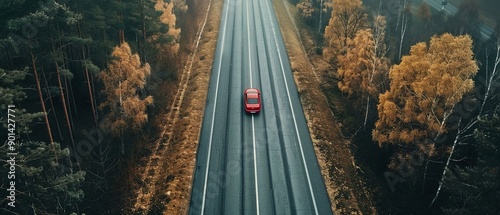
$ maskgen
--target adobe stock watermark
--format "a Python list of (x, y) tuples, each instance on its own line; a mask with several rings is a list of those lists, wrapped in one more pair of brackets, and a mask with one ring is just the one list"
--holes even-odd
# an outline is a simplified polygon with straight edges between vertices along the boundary
[[(190, 214), (195, 214), (199, 213), (205, 209), (207, 203), (221, 197), (223, 190), (231, 184), (241, 180), (239, 177), (243, 177), (245, 167), (253, 169), (251, 174), (254, 174), (253, 170), (254, 166), (254, 154), (253, 145), (244, 145), (242, 149), (243, 151), (240, 157), (245, 161), (237, 160), (231, 160), (226, 163), (224, 169), (215, 173), (211, 171), (208, 175), (207, 184), (205, 185), (204, 177), (206, 169), (202, 171), (197, 165), (196, 169), (198, 177), (203, 179), (202, 186), (193, 186), (191, 196), (189, 207)], [(269, 146), (265, 141), (255, 141), (256, 154), (258, 150)], [(227, 143), (230, 144), (242, 144), (240, 143)], [(251, 159), (244, 159), (246, 158), (253, 158)], [(201, 178), (199, 174), (203, 175)]]
[(74, 167), (78, 167), (83, 157), (90, 156), (94, 148), (94, 147), (98, 146), (102, 143), (103, 139), (103, 134), (101, 130), (95, 128), (89, 131), (83, 129), (82, 133), (85, 137), (85, 139), (78, 141), (74, 149), (71, 147), (69, 148), (70, 152), (70, 155), (64, 158), (62, 163), (58, 166), (62, 172), (70, 172)]
[[(392, 192), (396, 191), (396, 184), (401, 182), (405, 182), (408, 177), (412, 176), (417, 168), (423, 165), (424, 162), (428, 159), (426, 154), (424, 154), (420, 149), (414, 149), (409, 155), (409, 159), (401, 158), (398, 160), (398, 164), (394, 172), (388, 171), (384, 172), (383, 174)], [(417, 145), (422, 144), (440, 143), (444, 143), (447, 138), (447, 134), (442, 134), (444, 135), (440, 135), (434, 140), (429, 139), (429, 138), (419, 142)]]

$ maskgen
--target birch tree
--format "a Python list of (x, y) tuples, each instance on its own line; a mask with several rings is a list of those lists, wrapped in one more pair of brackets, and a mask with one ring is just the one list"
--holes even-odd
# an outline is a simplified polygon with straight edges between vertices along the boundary
[(103, 88), (102, 92), (105, 97), (104, 101), (99, 107), (106, 112), (101, 126), (106, 130), (111, 132), (115, 136), (121, 136), (127, 131), (139, 131), (142, 126), (147, 122), (148, 118), (145, 108), (153, 103), (153, 97), (144, 95), (141, 92), (145, 85), (147, 77), (150, 75), (150, 68), (149, 64), (141, 64), (138, 54), (133, 54), (128, 44), (124, 43), (116, 47), (111, 55), (116, 58), (110, 62), (107, 69), (101, 72), (99, 76), (103, 84)]
[(401, 144), (420, 148), (427, 155), (433, 154), (434, 143), (422, 141), (427, 139), (434, 140), (440, 135), (447, 132), (446, 122), (453, 112), (455, 105), (461, 100), (465, 93), (470, 92), (474, 86), (472, 78), (479, 70), (475, 60), (473, 60), (472, 41), (469, 36), (453, 36), (449, 34), (444, 34), (440, 36), (433, 36), (428, 47), (426, 43), (419, 43), (411, 47), (410, 55), (403, 57), (401, 63), (393, 67), (389, 72), (390, 84), (390, 89), (379, 97), (378, 111), (379, 117), (372, 135), (374, 140), (378, 142), (380, 147), (386, 144)]
[(313, 16), (315, 9), (311, 0), (304, 0), (302, 1), (296, 5), (297, 9), (298, 9), (300, 14), (305, 18), (307, 18)]
[(401, 17), (400, 37), (399, 44), (398, 60), (401, 60), (402, 50), (404, 39), (406, 35), (406, 32), (408, 28), (408, 22), (409, 18), (411, 15), (410, 13), (411, 11), (407, 3), (407, 0), (404, 0), (403, 5), (398, 16), (398, 23)]
[[(389, 67), (388, 60), (385, 56), (386, 50), (384, 41), (385, 29), (385, 19), (381, 15), (375, 18), (373, 29), (370, 28), (359, 30), (353, 40), (350, 40), (346, 55), (339, 62), (339, 68), (337, 71), (340, 78), (338, 86), (341, 91), (350, 94), (356, 94), (367, 99), (364, 124), (366, 126), (371, 97), (377, 99), (378, 94), (385, 90), (386, 75)], [(374, 35), (372, 31), (376, 33)]]
[[(500, 210), (498, 203), (500, 200), (500, 186), (498, 166), (500, 166), (500, 108), (497, 107), (493, 113), (483, 117), (479, 122), (477, 127), (473, 134), (475, 145), (475, 151), (477, 151), (477, 161), (464, 167), (456, 165), (448, 167), (451, 170), (443, 180), (442, 190), (450, 194), (443, 206), (443, 214), (498, 214)], [(437, 199), (439, 192), (437, 192), (434, 199)]]
[[(495, 175), (479, 172), (484, 170), (498, 162), (491, 158), (491, 154), (486, 151), (490, 150), (495, 152), (497, 147), (498, 135), (495, 133), (498, 129), (498, 114), (500, 110), (496, 101), (490, 98), (491, 94), (495, 92), (498, 85), (497, 67), (499, 62), (499, 52), (498, 39), (495, 46), (485, 48), (487, 52), (485, 65), (485, 78), (479, 77), (480, 82), (475, 90), (484, 90), (484, 96), (479, 107), (479, 111), (476, 116), (462, 128), (458, 125), (458, 130), (449, 155), (441, 175), (438, 187), (431, 202), (431, 206), (435, 203), (443, 189), (447, 190), (457, 195), (450, 197), (456, 203), (465, 205), (460, 208), (448, 208), (444, 210), (447, 213), (463, 213), (469, 211), (469, 208), (475, 208), (474, 211), (481, 211), (467, 202), (473, 202), (485, 195), (490, 199), (496, 199), (500, 198), (500, 193), (496, 197), (486, 190), (495, 188), (490, 182), (484, 183), (475, 183), (471, 174), (482, 175), (481, 179), (488, 181), (494, 180)], [(461, 168), (451, 164), (456, 147), (464, 145), (470, 145), (469, 140), (472, 135), (470, 131), (477, 125), (475, 124), (479, 124), (474, 134), (476, 144), (475, 149), (483, 155), (477, 159), (477, 163), (471, 167)], [(489, 56), (491, 50), (495, 50), (492, 69), (489, 65), (490, 61)], [(492, 114), (484, 108), (489, 105), (494, 107)], [(475, 205), (479, 205), (489, 200), (483, 199), (482, 201), (478, 201)], [(470, 199), (464, 202), (455, 198), (461, 198)]]
[[(485, 52), (486, 52), (485, 57), (486, 57), (485, 64), (485, 75), (483, 80), (480, 80), (481, 82), (484, 81), (484, 98), (483, 98), (479, 113), (479, 118), (482, 115), (487, 101), (489, 100), (491, 95), (500, 85), (500, 46), (500, 36), (496, 36), (496, 41), (493, 46), (487, 46)], [(493, 51), (493, 57), (492, 61), (493, 65), (490, 65), (490, 59), (491, 51)]]
[(157, 0), (154, 8), (162, 13), (159, 18), (159, 21), (169, 28), (165, 35), (164, 33), (160, 33), (156, 34), (151, 37), (152, 40), (160, 42), (160, 53), (163, 55), (176, 55), (180, 47), (179, 41), (180, 37), (181, 29), (176, 27), (177, 16), (174, 13), (174, 2), (168, 3), (161, 0)]
[(342, 57), (347, 51), (349, 41), (353, 39), (359, 30), (368, 27), (367, 22), (367, 17), (364, 6), (362, 4), (361, 0), (343, 1), (345, 0), (333, 0), (333, 8), (329, 22), (325, 29), (324, 35), (326, 46), (323, 51), (323, 56), (328, 62), (336, 67), (339, 57)]

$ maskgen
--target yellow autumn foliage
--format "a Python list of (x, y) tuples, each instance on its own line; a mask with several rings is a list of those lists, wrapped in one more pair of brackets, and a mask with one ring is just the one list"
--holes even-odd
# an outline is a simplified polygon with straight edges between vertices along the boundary
[[(168, 30), (167, 34), (173, 38), (172, 42), (169, 44), (162, 44), (161, 51), (162, 51), (161, 55), (167, 55), (176, 54), (180, 47), (179, 41), (180, 37), (181, 29), (176, 27), (176, 20), (177, 22), (176, 16), (174, 13), (174, 1), (168, 3), (162, 0), (157, 0), (155, 6), (154, 5), (155, 10), (163, 12), (160, 18), (160, 22), (164, 23), (164, 24), (168, 25)], [(159, 36), (154, 34), (152, 40), (154, 40)]]
[(324, 35), (326, 46), (323, 51), (323, 57), (329, 62), (335, 65), (338, 58), (346, 53), (349, 41), (353, 39), (359, 30), (367, 27), (367, 16), (363, 5), (362, 4), (361, 0), (352, 0), (348, 1), (342, 0), (333, 0), (333, 5), (334, 5), (329, 22), (325, 29)]
[[(452, 114), (455, 106), (465, 94), (473, 89), (474, 83), (472, 79), (478, 71), (477, 62), (473, 59), (472, 42), (470, 36), (452, 36), (450, 33), (432, 37), (429, 44), (419, 43), (411, 47), (410, 55), (403, 57), (401, 63), (390, 70), (389, 77), (391, 82), (389, 90), (380, 96), (378, 108), (379, 119), (372, 134), (373, 138), (379, 145), (388, 144), (420, 144), (427, 139), (433, 139), (447, 131), (446, 125), (448, 117)], [(435, 146), (417, 146), (428, 150), (424, 153), (430, 153)], [(425, 143), (431, 144), (432, 140)]]
[(384, 82), (386, 78), (386, 74), (388, 70), (388, 60), (384, 55), (386, 54), (378, 51), (381, 49), (385, 49), (385, 45), (379, 40), (383, 40), (383, 34), (377, 31), (377, 35), (372, 34), (372, 29), (367, 28), (359, 30), (353, 39), (349, 40), (345, 55), (339, 58), (339, 67), (337, 71), (339, 79), (338, 86), (341, 91), (350, 94), (356, 93), (359, 95), (365, 94), (372, 97), (377, 97), (383, 87), (377, 82)]
[(105, 97), (104, 102), (100, 104), (100, 109), (106, 111), (101, 125), (104, 129), (109, 131), (116, 136), (122, 135), (126, 131), (138, 131), (148, 120), (146, 108), (154, 102), (152, 96), (141, 95), (145, 85), (151, 69), (148, 63), (142, 64), (138, 54), (133, 54), (128, 44), (124, 43), (114, 48), (112, 55), (115, 59), (111, 60), (106, 70), (101, 71), (99, 77), (103, 84), (103, 88), (102, 93)]

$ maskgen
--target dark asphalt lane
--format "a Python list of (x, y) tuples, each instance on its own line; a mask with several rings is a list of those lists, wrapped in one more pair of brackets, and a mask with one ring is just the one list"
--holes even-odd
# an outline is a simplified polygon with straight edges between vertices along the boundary
[[(284, 45), (272, 5), (271, 0), (225, 0), (219, 31), (219, 36), (211, 76), (198, 150), (190, 204), (189, 214), (331, 214), (330, 204), (314, 151)], [(261, 90), (263, 107), (259, 114), (251, 115), (244, 113), (242, 95), (245, 88), (254, 87)]]

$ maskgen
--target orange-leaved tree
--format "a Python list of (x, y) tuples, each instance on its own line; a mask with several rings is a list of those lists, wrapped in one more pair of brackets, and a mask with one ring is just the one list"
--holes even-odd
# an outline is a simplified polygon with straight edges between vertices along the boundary
[(304, 17), (311, 17), (313, 14), (315, 10), (315, 9), (311, 0), (303, 0), (295, 6), (297, 7), (297, 8), (300, 14)]
[(147, 122), (148, 118), (145, 108), (153, 103), (153, 97), (149, 96), (141, 95), (145, 85), (147, 77), (150, 75), (150, 67), (147, 63), (142, 65), (138, 54), (133, 54), (128, 44), (126, 42), (114, 48), (112, 55), (115, 59), (111, 60), (107, 69), (101, 72), (99, 76), (103, 84), (103, 88), (102, 92), (105, 97), (104, 101), (100, 106), (101, 110), (107, 111), (102, 122), (102, 127), (106, 130), (110, 131), (114, 136), (120, 136), (126, 131), (137, 131)]
[(366, 94), (370, 96), (375, 97), (384, 90), (383, 83), (376, 83), (379, 82), (383, 82), (383, 77), (378, 77), (384, 75), (388, 70), (388, 60), (386, 56), (386, 49), (384, 41), (385, 33), (385, 18), (382, 16), (377, 16), (373, 30), (369, 28), (359, 30), (353, 39), (348, 41), (348, 44), (345, 55), (339, 59), (339, 69), (337, 70), (340, 80), (337, 85), (341, 91), (350, 94)]
[[(160, 49), (161, 53), (160, 56), (169, 55), (176, 55), (180, 47), (179, 42), (181, 30), (180, 28), (176, 28), (176, 21), (177, 19), (174, 13), (174, 2), (168, 3), (162, 0), (157, 0), (155, 4), (155, 10), (163, 12), (162, 14), (159, 21), (164, 24), (168, 25), (168, 32), (164, 35), (153, 35), (151, 39), (160, 41)], [(164, 39), (171, 40), (170, 42), (166, 43), (165, 44)]]
[(352, 0), (348, 1), (342, 0), (333, 0), (333, 8), (329, 22), (325, 29), (324, 35), (326, 46), (323, 51), (324, 58), (332, 65), (336, 66), (339, 55), (341, 56), (345, 54), (349, 41), (354, 38), (356, 34), (359, 30), (367, 27), (367, 16), (363, 5), (362, 4), (361, 0)]
[(378, 112), (379, 118), (372, 134), (373, 138), (381, 146), (385, 144), (400, 144), (408, 146), (413, 146), (420, 149), (427, 155), (432, 155), (435, 141), (438, 136), (447, 132), (446, 124), (455, 106), (465, 94), (473, 89), (474, 85), (472, 78), (478, 71), (478, 66), (473, 58), (472, 41), (469, 36), (453, 36), (447, 33), (440, 36), (433, 36), (428, 47), (424, 42), (413, 45), (409, 55), (403, 57), (401, 63), (391, 68), (389, 75), (391, 88), (379, 97)]
[(374, 55), (374, 50), (373, 35), (370, 29), (362, 29), (356, 33), (354, 39), (348, 41), (345, 56), (339, 59), (339, 67), (337, 71), (340, 79), (338, 86), (341, 91), (349, 94), (350, 95), (354, 93), (359, 94), (372, 91), (370, 84), (369, 85), (370, 73), (373, 68), (370, 60)]
[(345, 56), (339, 58), (339, 67), (337, 71), (340, 79), (338, 86), (341, 91), (350, 94), (355, 94), (361, 97), (366, 97), (367, 100), (364, 125), (366, 125), (370, 101), (371, 97), (376, 100), (379, 94), (386, 90), (385, 84), (387, 79), (387, 74), (389, 66), (389, 61), (386, 55), (386, 49), (384, 41), (385, 33), (385, 18), (379, 15), (375, 20), (373, 28), (368, 28), (359, 30), (354, 38), (348, 42)]

